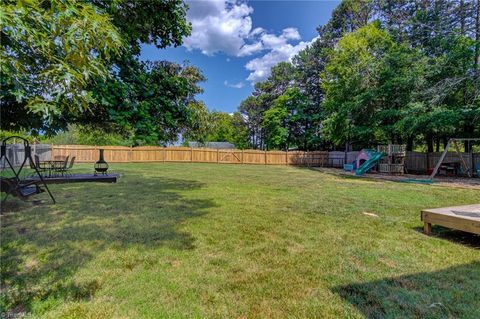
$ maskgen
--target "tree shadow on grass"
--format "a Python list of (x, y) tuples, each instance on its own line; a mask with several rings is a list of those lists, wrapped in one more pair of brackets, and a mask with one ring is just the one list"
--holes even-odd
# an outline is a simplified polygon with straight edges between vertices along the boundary
[[(100, 253), (108, 249), (118, 250), (113, 258), (121, 258), (124, 251), (133, 248), (140, 252), (164, 247), (175, 250), (190, 250), (195, 248), (195, 239), (190, 233), (180, 230), (180, 224), (189, 219), (199, 217), (207, 213), (209, 209), (216, 206), (212, 199), (198, 198), (191, 196), (196, 191), (206, 186), (202, 183), (190, 180), (154, 177), (145, 176), (141, 177), (123, 177), (117, 184), (68, 184), (51, 186), (57, 199), (57, 205), (44, 204), (40, 205), (17, 202), (9, 206), (8, 214), (2, 216), (1, 287), (0, 311), (18, 308), (29, 310), (33, 301), (54, 298), (62, 300), (79, 300), (91, 297), (100, 286), (96, 280), (85, 282), (74, 282), (70, 279), (82, 267)], [(130, 270), (140, 264), (142, 260), (120, 262), (120, 267)]]
[(356, 283), (333, 288), (333, 292), (338, 294), (355, 307), (367, 318), (480, 318), (480, 261), (452, 267), (438, 271), (421, 273), (390, 278), (363, 283)]
[[(454, 243), (460, 244), (474, 248), (480, 249), (480, 236), (472, 233), (452, 229), (437, 225), (432, 225), (432, 236), (437, 238), (444, 239), (450, 241)], [(414, 227), (415, 231), (423, 233), (423, 227)]]

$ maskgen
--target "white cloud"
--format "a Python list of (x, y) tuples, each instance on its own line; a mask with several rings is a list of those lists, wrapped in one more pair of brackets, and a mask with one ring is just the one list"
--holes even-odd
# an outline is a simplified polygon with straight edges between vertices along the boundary
[(301, 37), (297, 29), (295, 28), (289, 27), (291, 28), (287, 28), (283, 29), (282, 36), (287, 39), (297, 40), (301, 39)]
[(225, 79), (224, 84), (225, 86), (233, 88), (240, 89), (244, 87), (246, 85), (242, 82), (239, 82), (234, 84), (230, 83), (226, 80)]
[(249, 56), (253, 54), (287, 44), (291, 40), (300, 40), (300, 35), (297, 29), (292, 27), (283, 29), (282, 34), (278, 35), (268, 33), (265, 29), (258, 27), (252, 30), (252, 18), (250, 16), (254, 9), (245, 3), (232, 0), (225, 1), (221, 0), (199, 1), (191, 0), (188, 1), (189, 9), (187, 13), (187, 18), (192, 24), (192, 34), (184, 40), (184, 45), (188, 50), (198, 49), (204, 54), (211, 56), (217, 53), (222, 52), (228, 55), (240, 57)]
[(260, 27), (258, 27), (256, 28), (250, 32), (250, 37), (253, 37), (262, 33), (266, 31), (262, 28)]
[(188, 4), (190, 8), (187, 14), (187, 18), (192, 24), (192, 34), (184, 40), (184, 45), (188, 50), (199, 49), (203, 54), (212, 55), (219, 52), (223, 52), (229, 55), (237, 56), (240, 50), (245, 43), (245, 39), (249, 37), (252, 26), (252, 20), (250, 15), (254, 10), (245, 3), (235, 3), (216, 0), (214, 1), (189, 1)]
[(277, 47), (281, 45), (283, 45), (287, 43), (287, 39), (281, 36), (274, 36), (276, 35), (266, 33), (261, 36), (261, 41), (266, 48), (272, 48)]
[(296, 45), (288, 44), (288, 43), (277, 47), (273, 47), (269, 52), (262, 56), (254, 59), (248, 62), (245, 66), (247, 70), (251, 71), (247, 79), (253, 83), (261, 81), (267, 78), (270, 74), (271, 67), (281, 62), (290, 61), (297, 53), (305, 48), (316, 40), (316, 37), (309, 42), (302, 41)]
[(246, 44), (240, 48), (240, 49), (237, 54), (238, 57), (248, 56), (261, 51), (264, 49), (262, 42), (255, 42), (257, 43), (250, 44)]
[[(189, 0), (188, 4), (190, 8), (187, 14), (187, 18), (192, 24), (192, 34), (184, 42), (184, 46), (189, 50), (196, 49), (209, 56), (222, 52), (229, 56), (240, 57), (250, 56), (262, 52), (266, 54), (249, 61), (245, 66), (247, 70), (251, 71), (247, 79), (253, 83), (260, 81), (269, 76), (271, 67), (280, 62), (289, 60), (311, 42), (300, 42), (296, 44), (292, 43), (301, 40), (301, 36), (296, 28), (291, 27), (283, 29), (281, 35), (275, 35), (260, 27), (252, 29), (252, 20), (251, 16), (253, 9), (243, 0), (211, 0), (207, 1)], [(229, 84), (226, 80), (225, 85), (229, 87), (241, 88), (244, 84), (240, 82), (236, 84)]]

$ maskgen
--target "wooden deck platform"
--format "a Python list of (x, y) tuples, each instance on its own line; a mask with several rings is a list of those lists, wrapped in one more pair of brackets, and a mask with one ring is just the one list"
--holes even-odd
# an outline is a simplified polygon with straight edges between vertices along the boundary
[(480, 204), (473, 205), (450, 207), (431, 209), (424, 209), (421, 213), (421, 219), (424, 223), (424, 231), (427, 235), (431, 233), (431, 225), (434, 224), (476, 234), (480, 234)]
[[(118, 178), (119, 178), (119, 174), (111, 173), (112, 174), (104, 175), (82, 174), (75, 174), (67, 176), (44, 177), (44, 181), (48, 184), (71, 183), (93, 182), (112, 183), (116, 183)], [(39, 181), (39, 177), (33, 177), (27, 181)]]

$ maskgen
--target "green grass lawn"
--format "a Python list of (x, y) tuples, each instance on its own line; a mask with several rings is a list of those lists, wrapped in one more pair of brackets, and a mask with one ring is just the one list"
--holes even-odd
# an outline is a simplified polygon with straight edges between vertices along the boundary
[(35, 197), (35, 202), (10, 201), (3, 208), (1, 238), (2, 312), (27, 313), (34, 317), (59, 318), (397, 318), (480, 318), (480, 240), (478, 236), (434, 226), (434, 237), (421, 233), (420, 210), (424, 208), (477, 203), (480, 197), (478, 190), (376, 181), (336, 176), (305, 168), (272, 166), (196, 164), (174, 164), (112, 164), (113, 170), (122, 174), (118, 184), (67, 184), (50, 186), (59, 203), (52, 205), (46, 193)]

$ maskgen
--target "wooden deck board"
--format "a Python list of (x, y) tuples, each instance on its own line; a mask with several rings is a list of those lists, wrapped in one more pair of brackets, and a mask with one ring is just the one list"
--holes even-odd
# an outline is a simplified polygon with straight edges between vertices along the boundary
[(476, 205), (471, 205), (439, 208), (422, 210), (421, 215), (421, 219), (424, 223), (424, 232), (428, 234), (431, 232), (431, 224), (435, 224), (450, 228), (456, 229), (476, 234), (480, 234), (480, 204), (474, 204)]
[[(107, 175), (98, 175), (96, 176), (92, 174), (75, 174), (68, 176), (44, 177), (44, 181), (48, 184), (68, 183), (91, 182), (114, 183), (116, 183), (119, 176), (119, 174), (112, 173)], [(41, 180), (37, 177), (33, 177), (27, 181), (38, 181)]]

